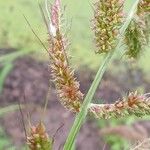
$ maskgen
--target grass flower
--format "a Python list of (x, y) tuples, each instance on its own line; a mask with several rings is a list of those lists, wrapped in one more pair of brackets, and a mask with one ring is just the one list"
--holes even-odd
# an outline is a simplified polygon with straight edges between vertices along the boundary
[(119, 33), (119, 30), (123, 22), (123, 0), (98, 0), (94, 5), (95, 8), (94, 13), (93, 25), (93, 29), (95, 33), (95, 40), (97, 48), (96, 53), (106, 53), (112, 50), (116, 45), (116, 38)]
[(126, 54), (131, 58), (139, 58), (139, 57), (149, 43), (150, 27), (150, 1), (148, 0), (141, 0), (139, 4), (137, 9), (137, 13), (133, 19), (132, 20), (126, 31), (125, 38), (125, 42), (127, 46), (127, 52)]
[(150, 13), (150, 1), (148, 0), (141, 0), (140, 4), (139, 2), (137, 13), (139, 14), (144, 13)]
[(113, 104), (91, 104), (89, 108), (89, 112), (93, 114), (95, 117), (100, 119), (101, 118), (107, 119), (112, 118), (116, 118), (130, 115), (134, 115), (140, 117), (144, 116), (145, 115), (149, 115), (150, 113), (150, 98), (148, 98), (144, 95), (140, 95), (136, 92), (132, 92), (126, 97), (125, 97), (121, 100), (117, 101)]
[(79, 89), (80, 84), (79, 83), (74, 76), (74, 70), (69, 66), (68, 57), (66, 52), (68, 45), (66, 38), (62, 33), (61, 28), (61, 7), (60, 0), (55, 0), (55, 2), (53, 6), (52, 4), (51, 11), (51, 18), (49, 28), (50, 34), (49, 38), (49, 42), (50, 48), (49, 46), (49, 51), (51, 58), (51, 62), (50, 66), (52, 75), (53, 82), (54, 81), (57, 92), (58, 95), (62, 104), (67, 108), (75, 112), (79, 112), (80, 107), (80, 103), (83, 98), (83, 95)]
[(145, 17), (144, 19), (137, 16), (137, 17), (134, 18), (131, 22), (127, 30), (126, 29), (125, 42), (127, 45), (127, 49), (128, 49), (126, 53), (130, 58), (139, 58), (139, 57), (145, 48), (148, 44), (149, 39), (148, 35), (147, 35), (149, 31), (148, 32), (147, 23), (145, 21)]
[(52, 139), (49, 138), (48, 135), (45, 130), (44, 124), (43, 124), (40, 122), (37, 126), (33, 126), (31, 127), (29, 136), (27, 138), (27, 145), (29, 146), (30, 150), (52, 150)]

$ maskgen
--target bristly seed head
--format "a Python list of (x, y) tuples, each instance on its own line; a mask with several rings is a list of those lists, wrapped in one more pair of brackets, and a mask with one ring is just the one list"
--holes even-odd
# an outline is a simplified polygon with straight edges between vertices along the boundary
[(147, 45), (148, 45), (149, 41), (149, 36), (148, 31), (149, 33), (147, 26), (147, 22), (146, 24), (144, 16), (142, 17), (141, 17), (138, 16), (134, 18), (131, 22), (126, 31), (125, 38), (125, 42), (127, 46), (127, 50), (126, 54), (131, 58), (136, 58), (136, 59), (140, 57), (141, 54)]
[(32, 126), (30, 130), (30, 132), (27, 138), (27, 145), (28, 145), (30, 150), (52, 150), (52, 139), (49, 138), (47, 133), (46, 132), (44, 124), (40, 122), (37, 126)]
[(98, 0), (94, 5), (95, 9), (94, 11), (93, 28), (95, 35), (95, 40), (97, 48), (96, 53), (106, 53), (112, 50), (116, 45), (116, 38), (119, 33), (119, 30), (123, 22), (124, 18), (123, 11), (123, 0)]
[(102, 119), (118, 118), (126, 116), (133, 115), (140, 117), (150, 114), (150, 98), (145, 96), (146, 95), (140, 95), (136, 92), (132, 92), (126, 97), (125, 97), (121, 100), (117, 101), (113, 104), (91, 104), (89, 108), (89, 112), (94, 115), (94, 117), (101, 119), (104, 118)]
[(79, 83), (74, 76), (74, 72), (69, 65), (68, 61), (68, 57), (66, 52), (68, 44), (65, 42), (67, 41), (66, 39), (61, 32), (61, 20), (60, 16), (62, 16), (61, 13), (61, 7), (60, 0), (55, 0), (55, 2), (53, 6), (52, 4), (51, 11), (51, 15), (50, 30), (51, 36), (49, 40), (50, 47), (49, 48), (49, 52), (52, 57), (51, 60), (50, 69), (51, 67), (52, 78), (55, 84), (56, 90), (61, 102), (64, 106), (70, 110), (75, 112), (79, 112), (80, 107), (81, 103), (80, 105), (81, 100), (83, 100), (83, 95), (79, 89), (80, 84)]
[(139, 57), (146, 47), (147, 46), (149, 45), (150, 27), (150, 1), (148, 0), (141, 0), (139, 4), (138, 5), (137, 12), (136, 14), (132, 20), (126, 31), (125, 38), (125, 42), (127, 46), (127, 50), (126, 54), (131, 58), (135, 58), (135, 59), (139, 58)]

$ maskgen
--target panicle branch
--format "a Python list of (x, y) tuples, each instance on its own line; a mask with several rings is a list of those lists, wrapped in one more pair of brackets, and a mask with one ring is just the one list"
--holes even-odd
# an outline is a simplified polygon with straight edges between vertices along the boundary
[(131, 92), (133, 93), (129, 93), (129, 95), (121, 100), (117, 101), (113, 104), (91, 104), (89, 108), (89, 112), (93, 114), (95, 117), (100, 119), (101, 118), (107, 119), (112, 118), (116, 118), (130, 115), (134, 115), (140, 117), (144, 116), (145, 115), (149, 115), (150, 113), (150, 98), (145, 96), (146, 95), (140, 95), (136, 92)]
[(79, 89), (80, 84), (79, 83), (74, 76), (74, 70), (69, 66), (68, 57), (66, 52), (68, 45), (66, 38), (62, 33), (60, 26), (61, 27), (61, 8), (60, 0), (55, 0), (55, 2), (53, 6), (52, 4), (51, 11), (51, 19), (49, 27), (50, 32), (49, 45), (50, 45), (49, 50), (50, 55), (52, 56), (51, 60), (50, 69), (51, 67), (52, 78), (55, 84), (58, 96), (59, 96), (61, 102), (64, 106), (70, 110), (75, 112), (79, 112), (80, 107), (80, 103), (83, 98), (83, 95)]

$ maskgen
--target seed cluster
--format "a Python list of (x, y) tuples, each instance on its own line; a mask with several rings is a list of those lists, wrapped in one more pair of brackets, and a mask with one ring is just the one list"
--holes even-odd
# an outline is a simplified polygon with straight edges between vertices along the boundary
[(95, 9), (94, 11), (93, 28), (95, 35), (95, 40), (97, 48), (96, 53), (106, 53), (112, 50), (116, 45), (116, 38), (119, 33), (119, 30), (122, 24), (123, 20), (123, 0), (98, 0), (94, 5)]
[(146, 30), (148, 29), (145, 21), (143, 18), (136, 17), (138, 18), (134, 18), (131, 22), (126, 31), (125, 38), (125, 42), (127, 45), (127, 50), (126, 54), (131, 58), (139, 58), (139, 57), (143, 51), (143, 50), (147, 45), (149, 40), (148, 37), (147, 33), (150, 32)]
[(150, 1), (148, 0), (141, 0), (138, 6), (137, 13), (133, 19), (132, 20), (126, 31), (125, 38), (125, 42), (127, 46), (127, 52), (126, 54), (131, 58), (139, 58), (140, 55), (144, 50), (148, 44), (149, 43), (150, 29)]
[[(53, 49), (51, 49), (50, 50), (50, 52), (53, 57), (53, 58), (50, 65), (51, 69), (52, 77), (55, 84), (58, 95), (60, 98), (61, 103), (67, 108), (73, 111), (78, 112), (80, 107), (80, 102), (83, 98), (83, 94), (80, 92), (79, 87), (79, 82), (77, 82), (75, 77), (74, 76), (74, 71), (70, 68), (66, 59), (66, 55), (65, 55), (62, 43), (61, 35), (59, 34), (57, 34), (55, 39), (54, 40), (54, 45)], [(53, 50), (53, 52), (51, 51), (51, 50)]]
[(29, 136), (27, 138), (27, 145), (29, 146), (30, 150), (52, 150), (52, 140), (50, 140), (47, 133), (46, 133), (44, 125), (41, 123), (40, 123), (35, 127), (33, 126), (31, 127)]
[(103, 119), (116, 118), (130, 115), (134, 115), (140, 117), (141, 117), (147, 114), (149, 115), (150, 113), (150, 98), (145, 97), (144, 95), (140, 95), (136, 92), (132, 93), (131, 93), (126, 97), (121, 100), (117, 101), (113, 104), (91, 104), (89, 108), (89, 112), (93, 114), (96, 118), (105, 118)]
[(50, 28), (51, 32), (51, 34), (49, 42), (50, 48), (49, 46), (49, 51), (51, 58), (51, 62), (50, 66), (52, 75), (52, 78), (55, 84), (56, 90), (61, 102), (64, 106), (70, 110), (75, 112), (79, 112), (80, 107), (80, 103), (83, 98), (83, 95), (79, 89), (80, 84), (79, 83), (74, 76), (74, 70), (69, 66), (67, 53), (66, 52), (68, 46), (66, 38), (62, 34), (60, 28), (60, 22), (58, 22), (60, 16), (59, 11), (60, 13), (60, 4), (58, 0), (56, 0), (56, 1), (53, 7), (52, 5), (51, 16), (51, 27), (53, 27), (54, 28)]
[(148, 0), (141, 0), (140, 4), (139, 2), (137, 13), (139, 14), (144, 13), (150, 13), (150, 1)]

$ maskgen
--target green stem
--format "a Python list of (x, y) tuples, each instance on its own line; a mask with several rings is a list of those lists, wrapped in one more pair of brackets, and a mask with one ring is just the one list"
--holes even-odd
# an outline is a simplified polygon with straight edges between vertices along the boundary
[(17, 51), (7, 54), (3, 54), (5, 55), (0, 56), (0, 63), (6, 63), (9, 59), (9, 62), (14, 60), (19, 57), (23, 56), (32, 52), (34, 51), (32, 50), (19, 50), (21, 51)]
[(85, 98), (82, 106), (81, 109), (80, 113), (76, 116), (74, 123), (69, 134), (65, 144), (64, 146), (64, 150), (71, 150), (74, 143), (76, 137), (81, 127), (81, 126), (85, 119), (88, 111), (88, 107), (92, 100), (98, 86), (109, 63), (112, 61), (114, 54), (116, 54), (120, 47), (122, 43), (123, 36), (129, 24), (133, 17), (137, 7), (139, 0), (136, 0), (131, 9), (125, 23), (124, 24), (120, 31), (121, 33), (118, 38), (119, 41), (116, 47), (112, 52), (108, 53), (108, 54), (105, 59), (98, 71), (92, 84)]
[(9, 74), (13, 67), (13, 64), (10, 62), (6, 62), (8, 63), (4, 65), (6, 66), (3, 66), (2, 70), (0, 70), (0, 95), (2, 92), (4, 83), (7, 76)]

